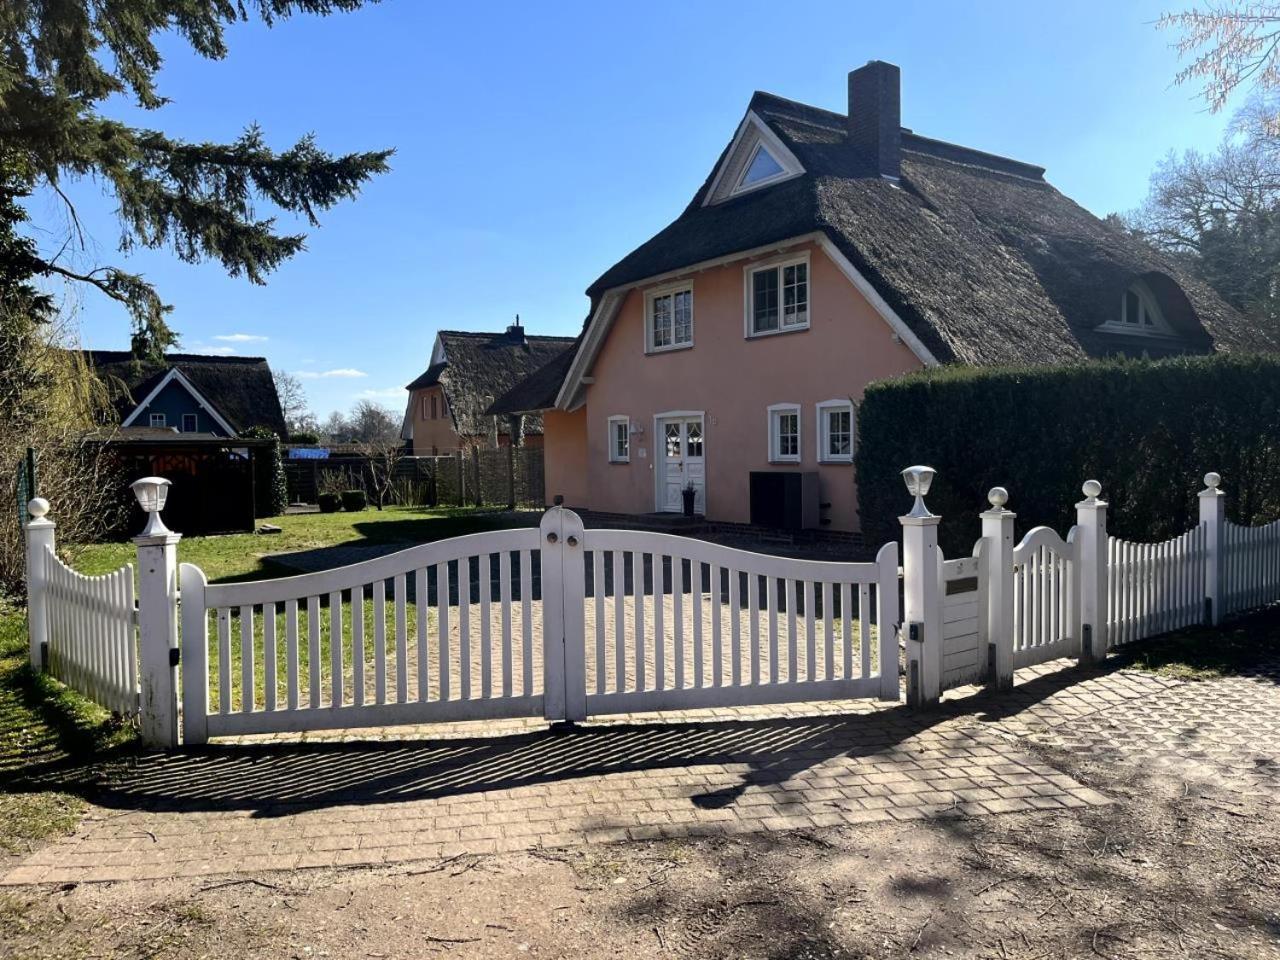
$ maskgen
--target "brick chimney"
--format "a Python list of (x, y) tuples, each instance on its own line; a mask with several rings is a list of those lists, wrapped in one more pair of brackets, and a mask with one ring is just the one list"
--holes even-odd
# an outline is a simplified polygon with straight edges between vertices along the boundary
[(848, 74), (848, 104), (847, 127), (850, 146), (868, 174), (896, 178), (900, 176), (901, 123), (900, 108), (900, 70), (898, 66), (878, 60), (874, 60)]

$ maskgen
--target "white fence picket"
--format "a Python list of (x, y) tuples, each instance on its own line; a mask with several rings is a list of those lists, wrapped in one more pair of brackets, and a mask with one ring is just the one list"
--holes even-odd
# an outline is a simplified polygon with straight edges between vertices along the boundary
[(1108, 545), (1108, 628), (1111, 646), (1119, 646), (1200, 623), (1203, 617), (1203, 594), (1206, 532), (1204, 526), (1198, 526), (1177, 537), (1157, 543), (1136, 543), (1111, 536)]

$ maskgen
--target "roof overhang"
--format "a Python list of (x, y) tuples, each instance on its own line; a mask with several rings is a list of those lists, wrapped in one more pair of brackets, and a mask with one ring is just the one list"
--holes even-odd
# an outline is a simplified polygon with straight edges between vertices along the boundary
[(125, 428), (132, 426), (135, 420), (139, 418), (143, 410), (150, 405), (170, 382), (176, 381), (188, 392), (201, 408), (207, 412), (232, 438), (240, 432), (230, 425), (213, 404), (209, 402), (182, 372), (177, 367), (173, 367), (134, 409), (122, 423), (120, 427)]
[(555, 408), (570, 411), (579, 408), (585, 400), (583, 387), (587, 385), (588, 374), (627, 295), (632, 291), (732, 263), (782, 251), (804, 243), (815, 243), (867, 301), (901, 341), (926, 366), (939, 366), (940, 362), (854, 265), (823, 231), (815, 231), (696, 263), (606, 290), (601, 296), (589, 321), (585, 335), (556, 398)]

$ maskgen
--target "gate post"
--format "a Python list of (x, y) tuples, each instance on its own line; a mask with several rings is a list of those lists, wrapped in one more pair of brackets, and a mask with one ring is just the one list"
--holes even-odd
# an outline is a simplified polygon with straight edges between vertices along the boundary
[(1008, 498), (1007, 489), (996, 486), (988, 492), (990, 508), (980, 514), (983, 538), (986, 543), (985, 552), (987, 596), (987, 617), (989, 645), (993, 652), (990, 661), (992, 668), (989, 684), (994, 690), (1007, 690), (1013, 686), (1014, 668), (1013, 619), (1013, 561), (1015, 512), (1005, 509)]
[(1205, 607), (1205, 622), (1210, 625), (1218, 625), (1222, 620), (1223, 587), (1223, 546), (1225, 523), (1225, 493), (1220, 489), (1221, 477), (1217, 472), (1209, 472), (1204, 477), (1205, 489), (1198, 494), (1200, 523), (1205, 529), (1205, 578), (1204, 585)]
[(583, 526), (580, 517), (563, 507), (555, 506), (545, 512), (540, 524), (543, 618), (544, 716), (547, 720), (573, 722), (585, 719), (584, 574), (582, 559)]
[(27, 610), (30, 664), (35, 671), (43, 671), (46, 658), (48, 639), (47, 608), (47, 568), (44, 554), (55, 549), (55, 522), (47, 518), (50, 505), (44, 498), (36, 497), (28, 503), (27, 508), (30, 518), (25, 526), (26, 548)]
[(1077, 596), (1075, 600), (1080, 634), (1080, 661), (1086, 663), (1097, 663), (1105, 660), (1109, 646), (1108, 627), (1108, 537), (1106, 521), (1107, 502), (1098, 498), (1103, 488), (1097, 480), (1087, 480), (1081, 487), (1086, 498), (1076, 504), (1078, 533), (1076, 538)]
[(148, 518), (147, 527), (133, 541), (137, 549), (139, 578), (138, 611), (141, 702), (141, 732), (144, 742), (150, 746), (172, 748), (178, 745), (177, 685), (178, 642), (177, 621), (178, 594), (177, 583), (177, 545), (182, 535), (168, 530), (159, 518), (166, 498), (169, 481), (149, 476), (131, 485)]
[(899, 518), (903, 531), (904, 627), (907, 632), (907, 661), (909, 702), (918, 707), (936, 704), (941, 694), (942, 654), (941, 621), (941, 597), (938, 556), (938, 528), (941, 518), (929, 512), (923, 501), (936, 472), (928, 466), (912, 466), (901, 472), (908, 490), (916, 498), (912, 511)]

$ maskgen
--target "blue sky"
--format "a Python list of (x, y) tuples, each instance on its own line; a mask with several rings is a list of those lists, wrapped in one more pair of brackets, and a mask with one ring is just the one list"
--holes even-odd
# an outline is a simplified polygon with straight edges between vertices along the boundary
[[(231, 140), (252, 120), (262, 124), (272, 145), (283, 148), (310, 130), (332, 151), (396, 147), (392, 170), (309, 232), (308, 249), (258, 287), (226, 276), (215, 264), (187, 266), (163, 251), (119, 255), (111, 202), (91, 180), (69, 187), (93, 243), (78, 264), (116, 263), (147, 275), (171, 304), (184, 350), (265, 354), (274, 366), (302, 376), (319, 416), (368, 396), (399, 408), (404, 385), (425, 367), (436, 329), (500, 329), (518, 312), (530, 332), (572, 334), (588, 307), (583, 291), (601, 272), (676, 216), (708, 173), (757, 88), (843, 112), (847, 71), (873, 58), (890, 60), (903, 68), (903, 123), (921, 133), (1044, 165), (1051, 183), (1096, 213), (1130, 209), (1143, 198), (1151, 169), (1171, 149), (1212, 148), (1229, 117), (1208, 114), (1192, 88), (1170, 85), (1178, 64), (1171, 35), (1152, 26), (1165, 3), (835, 3), (451, 4), (389, 0), (355, 14), (297, 19), (269, 30), (256, 23), (231, 30), (227, 60), (201, 61), (175, 40), (166, 43), (160, 89), (173, 103), (149, 115), (122, 102), (112, 115), (193, 140)], [(90, 291), (68, 296), (85, 346), (122, 349), (128, 342), (128, 316)], [(40, 195), (31, 204), (41, 224), (60, 222), (59, 203)]]

